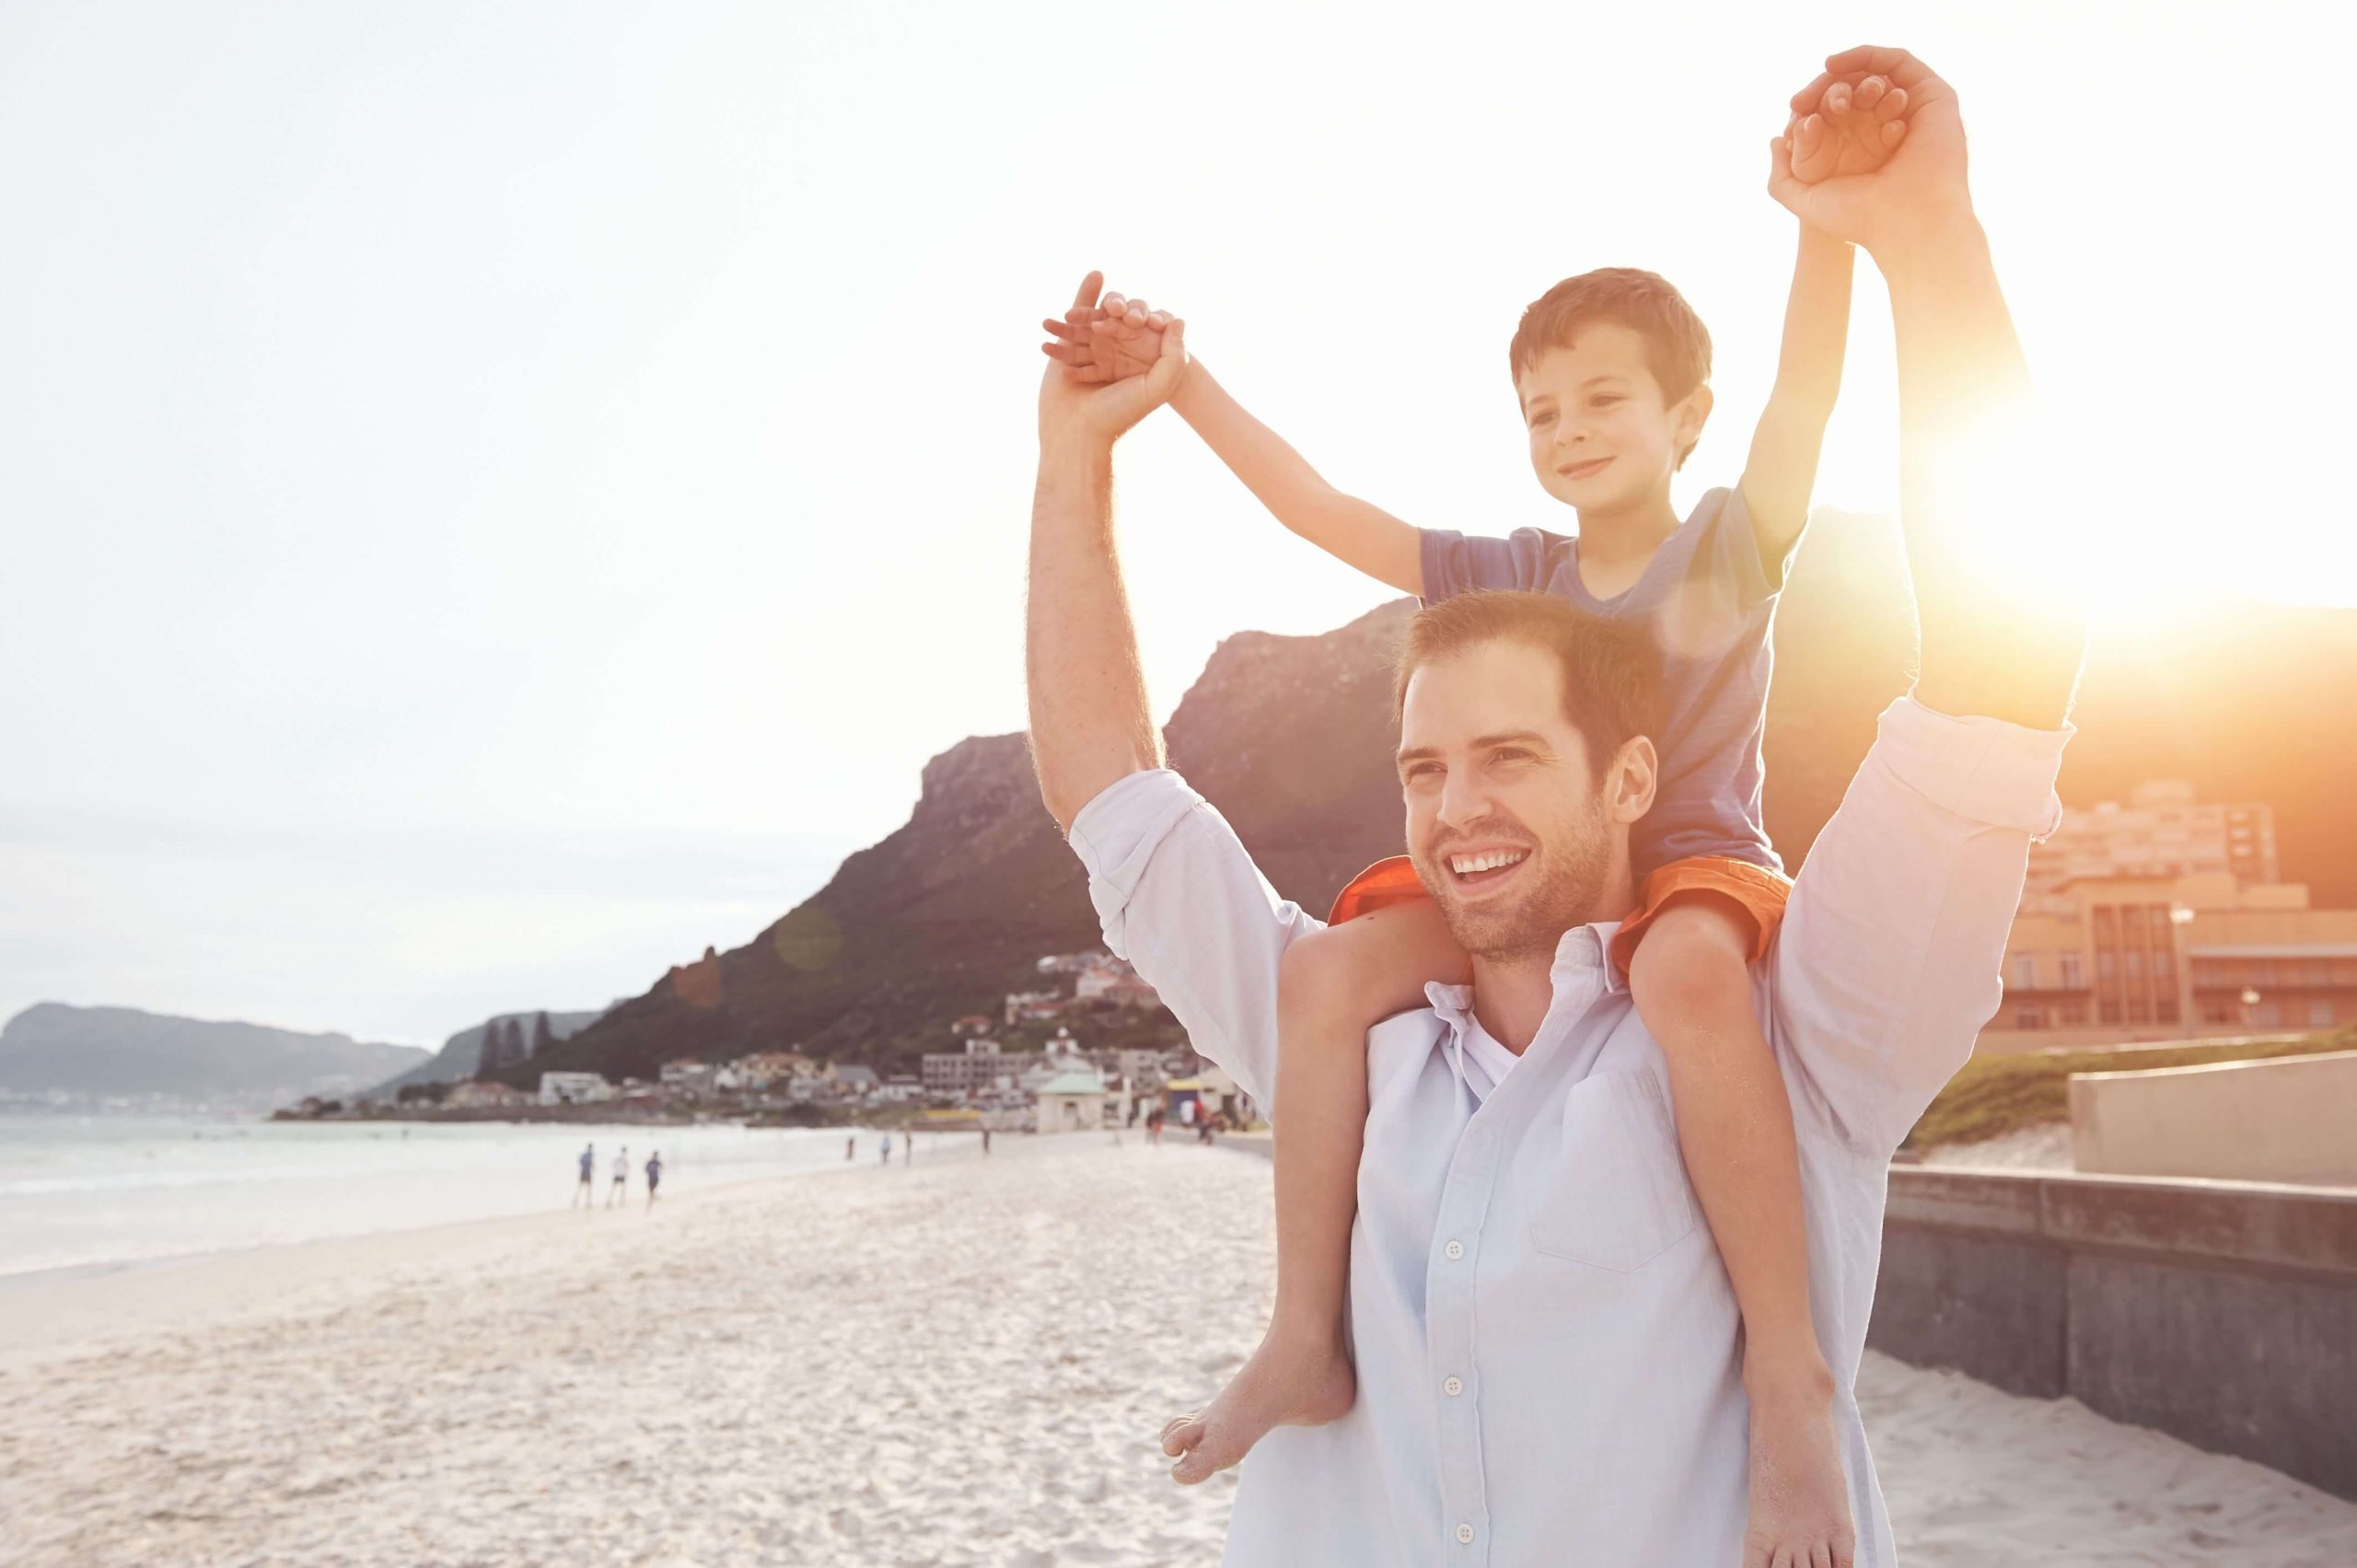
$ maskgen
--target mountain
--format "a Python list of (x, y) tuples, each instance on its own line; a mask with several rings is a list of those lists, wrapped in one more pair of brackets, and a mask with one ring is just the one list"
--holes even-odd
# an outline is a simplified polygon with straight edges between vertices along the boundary
[[(995, 1009), (1004, 992), (1036, 983), (1033, 958), (1100, 941), (1079, 867), (1039, 800), (1022, 735), (968, 738), (926, 764), (921, 796), (907, 825), (844, 862), (829, 884), (745, 946), (679, 967), (535, 1063), (650, 1076), (663, 1060), (788, 1046), (868, 1063), (901, 1062), (937, 1041), (948, 1018)], [(2188, 778), (2204, 799), (2271, 802), (2286, 877), (2311, 881), (2319, 905), (2357, 903), (2357, 820), (2340, 798), (2357, 743), (2329, 719), (2357, 683), (2357, 610), (2301, 610), (2221, 599), (2200, 621), (2100, 640), (2092, 651), (2061, 788), (2074, 805), (2118, 797), (2148, 777)], [(1223, 811), (1279, 892), (1321, 912), (1352, 873), (1399, 846), (1402, 817), (1392, 765), (1391, 654), (1412, 605), (1403, 599), (1318, 637), (1239, 633), (1220, 644), (1165, 731), (1170, 762)], [(1790, 866), (1797, 868), (1872, 742), (1877, 713), (1907, 687), (1914, 654), (1913, 600), (1894, 522), (1827, 510), (1815, 518), (1779, 610), (1767, 739), (1766, 825)]]
[[(372, 1100), (391, 1098), (402, 1087), (414, 1084), (459, 1081), (473, 1077), (478, 1068), (484, 1038), (490, 1029), (514, 1020), (528, 1040), (539, 1012), (524, 1012), (498, 1016), (449, 1036), (438, 1052), (424, 1061), (364, 1092), (360, 1098)], [(600, 1016), (604, 1010), (548, 1013), (551, 1033), (558, 1041), (567, 1039)]]
[(283, 1100), (308, 1095), (341, 1095), (420, 1063), (430, 1055), (423, 1047), (356, 1041), (345, 1035), (306, 1033), (254, 1024), (189, 1019), (120, 1007), (81, 1007), (45, 1002), (23, 1010), (0, 1029), (0, 1088), (18, 1092), (132, 1097), (160, 1096), (184, 1099)]

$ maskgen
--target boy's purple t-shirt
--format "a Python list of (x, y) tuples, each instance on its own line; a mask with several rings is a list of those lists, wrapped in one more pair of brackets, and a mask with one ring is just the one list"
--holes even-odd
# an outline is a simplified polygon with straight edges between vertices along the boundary
[(1421, 529), (1421, 561), (1426, 602), (1474, 589), (1516, 589), (1554, 594), (1592, 614), (1644, 622), (1661, 651), (1666, 719), (1658, 745), (1662, 772), (1654, 807), (1631, 832), (1631, 860), (1640, 875), (1689, 856), (1724, 856), (1782, 872), (1761, 822), (1761, 740), (1772, 660), (1770, 635), (1774, 606), (1789, 560), (1763, 563), (1751, 518), (1738, 492), (1722, 488), (1706, 494), (1685, 522), (1661, 545), (1635, 585), (1609, 600), (1591, 596), (1578, 575), (1575, 538), (1527, 528), (1503, 539), (1467, 536), (1451, 530)]

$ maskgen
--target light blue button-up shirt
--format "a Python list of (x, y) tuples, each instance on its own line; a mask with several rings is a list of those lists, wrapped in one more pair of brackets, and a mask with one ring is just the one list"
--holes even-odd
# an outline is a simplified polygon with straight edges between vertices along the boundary
[[(1429, 1008), (1387, 1019), (1367, 1038), (1370, 1101), (1353, 1237), (1349, 1313), (1359, 1401), (1341, 1422), (1271, 1432), (1242, 1467), (1225, 1562), (1234, 1568), (1418, 1568), (1425, 1563), (1736, 1568), (1747, 1513), (1747, 1406), (1740, 1379), (1739, 1312), (1678, 1154), (1663, 1060), (1604, 956), (1613, 925), (1572, 929), (1557, 947), (1550, 1009), (1517, 1065), (1484, 1095), (1462, 1058), (1470, 991), (1434, 985)], [(1873, 1300), (1889, 1156), (1999, 1004), (2001, 963), (2032, 839), (2060, 823), (2054, 783), (2068, 734), (1941, 714), (1903, 698), (1882, 714), (1877, 742), (1801, 869), (1777, 943), (1753, 972), (1760, 1013), (1790, 1092), (1798, 1139), (1817, 1331), (1838, 1385), (1837, 1413), (1864, 1568), (1895, 1562), (1891, 1534), (1852, 1391)], [(1276, 1119), (1276, 995), (1282, 951), (1320, 923), (1273, 893), (1222, 817), (1172, 772), (1130, 774), (1089, 802), (1071, 829), (1109, 944), (1157, 989), (1193, 1039)]]

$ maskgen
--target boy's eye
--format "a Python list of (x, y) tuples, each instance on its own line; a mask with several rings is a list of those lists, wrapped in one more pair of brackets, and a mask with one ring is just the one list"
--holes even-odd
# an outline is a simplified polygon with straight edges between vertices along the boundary
[(1541, 412), (1532, 417), (1531, 424), (1534, 428), (1545, 424), (1551, 422), (1553, 415), (1550, 412)]
[(1600, 408), (1612, 406), (1624, 400), (1621, 396), (1612, 395), (1608, 396), (1599, 396), (1592, 401), (1592, 406)]

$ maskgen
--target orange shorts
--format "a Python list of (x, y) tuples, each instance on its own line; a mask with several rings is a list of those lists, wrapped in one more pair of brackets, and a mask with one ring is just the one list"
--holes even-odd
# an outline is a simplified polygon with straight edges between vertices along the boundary
[[(1715, 893), (1734, 901), (1749, 918), (1752, 929), (1748, 958), (1755, 963), (1763, 958), (1780, 924), (1793, 883), (1778, 872), (1733, 857), (1701, 856), (1670, 862), (1645, 877), (1638, 910), (1621, 923), (1611, 943), (1610, 959), (1624, 978), (1643, 935), (1665, 907), (1684, 893)], [(1336, 896), (1328, 921), (1334, 925), (1387, 906), (1430, 898), (1408, 856), (1392, 856), (1375, 864), (1356, 877)]]

